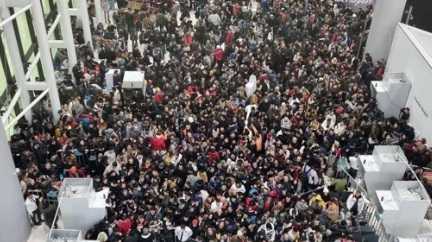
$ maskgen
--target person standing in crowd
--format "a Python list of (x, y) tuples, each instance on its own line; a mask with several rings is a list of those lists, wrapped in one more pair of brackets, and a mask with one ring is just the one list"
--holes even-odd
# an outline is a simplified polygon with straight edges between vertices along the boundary
[(41, 212), (39, 208), (39, 200), (38, 196), (32, 193), (28, 193), (25, 197), (25, 205), (28, 213), (32, 221), (33, 225), (39, 225), (42, 223)]
[(57, 228), (57, 221), (55, 221), (55, 217), (57, 209), (57, 206), (54, 204), (50, 204), (47, 199), (45, 199), (42, 201), (41, 210), (40, 208), (41, 214), (42, 214), (44, 219), (44, 222), (49, 228), (54, 227), (52, 228)]
[(193, 233), (191, 229), (183, 224), (175, 228), (175, 234), (177, 241), (181, 242), (185, 242), (189, 240), (191, 237)]

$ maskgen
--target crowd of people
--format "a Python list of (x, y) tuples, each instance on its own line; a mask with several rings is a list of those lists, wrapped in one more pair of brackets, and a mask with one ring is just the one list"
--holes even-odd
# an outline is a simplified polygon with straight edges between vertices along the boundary
[[(73, 68), (74, 86), (70, 92), (61, 94), (65, 104), (60, 112), (60, 120), (55, 124), (46, 109), (35, 113), (31, 124), (21, 123), (10, 141), (25, 198), (32, 198), (32, 190), (42, 190), (42, 197), (58, 188), (63, 177), (93, 177), (96, 190), (110, 188), (106, 218), (87, 233), (87, 238), (107, 242), (194, 241), (217, 242), (277, 241), (286, 242), (355, 241), (354, 234), (361, 221), (361, 213), (366, 201), (359, 192), (349, 190), (345, 173), (338, 169), (339, 160), (371, 152), (375, 144), (397, 144), (404, 147), (410, 159), (420, 166), (429, 165), (432, 157), (425, 140), (415, 140), (414, 130), (407, 124), (409, 110), (404, 109), (398, 119), (384, 119), (369, 92), (368, 82), (382, 77), (384, 63), (374, 63), (368, 54), (363, 60), (358, 57), (365, 24), (370, 16), (370, 9), (351, 10), (342, 3), (315, 0), (209, 1), (151, 1), (141, 10), (127, 9), (127, 2), (108, 1), (106, 8), (109, 26), (99, 25), (94, 29), (96, 58), (88, 45), (82, 52), (80, 64)], [(147, 84), (144, 92), (121, 89), (124, 71), (143, 70)], [(105, 88), (105, 74), (108, 69), (118, 69), (113, 78), (113, 91), (101, 91), (89, 84)], [(33, 206), (32, 213), (39, 214), (39, 209)]]

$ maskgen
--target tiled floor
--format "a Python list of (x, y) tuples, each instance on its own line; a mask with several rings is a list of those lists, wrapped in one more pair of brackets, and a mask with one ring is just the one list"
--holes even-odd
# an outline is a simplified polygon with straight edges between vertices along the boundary
[(45, 224), (42, 225), (33, 227), (32, 230), (31, 234), (27, 242), (46, 242), (47, 240), (49, 229)]

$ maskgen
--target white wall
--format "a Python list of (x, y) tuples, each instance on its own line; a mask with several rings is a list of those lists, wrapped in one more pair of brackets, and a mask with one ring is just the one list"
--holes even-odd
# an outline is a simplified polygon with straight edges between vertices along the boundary
[(373, 59), (377, 61), (383, 59), (387, 59), (392, 41), (395, 28), (401, 20), (405, 6), (407, 0), (376, 0), (373, 11), (373, 16), (371, 26), (369, 33), (368, 38), (365, 49), (366, 53), (370, 53)]
[[(399, 24), (396, 29), (394, 39), (391, 48), (390, 54), (388, 58), (384, 79), (385, 81), (390, 73), (395, 73), (404, 72), (412, 83), (412, 88), (408, 98), (407, 105), (411, 111), (411, 117), (410, 122), (416, 130), (420, 137), (425, 137), (430, 145), (432, 142), (432, 59), (427, 52), (427, 46), (422, 46), (416, 37), (417, 33), (413, 31), (413, 28), (403, 24)], [(432, 35), (430, 40), (432, 43)]]
[(0, 200), (0, 242), (25, 242), (29, 236), (30, 228), (25, 209), (23, 197), (16, 173), (11, 152), (7, 140), (3, 124), (0, 120), (0, 152), (1, 156), (0, 163), (0, 189), (3, 196)]

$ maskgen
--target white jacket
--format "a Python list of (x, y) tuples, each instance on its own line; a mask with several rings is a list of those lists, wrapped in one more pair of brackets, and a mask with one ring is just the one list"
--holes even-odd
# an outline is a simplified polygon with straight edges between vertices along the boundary
[(334, 129), (336, 122), (336, 116), (333, 114), (328, 114), (325, 119), (321, 125), (321, 127), (324, 129), (322, 130), (328, 131), (326, 130)]
[[(357, 199), (355, 197), (353, 192), (348, 198), (346, 203), (349, 210), (353, 207)], [(363, 209), (365, 206), (365, 201), (362, 196), (358, 199), (357, 207), (358, 205), (358, 212), (360, 213)]]
[(25, 204), (27, 211), (30, 215), (35, 211), (37, 210), (37, 207), (36, 200), (33, 196), (33, 195), (29, 196), (28, 196), (25, 201)]
[(178, 240), (179, 241), (183, 242), (188, 241), (191, 236), (193, 235), (193, 231), (187, 226), (183, 227), (185, 228), (183, 229), (179, 226), (175, 228), (175, 235)]
[(273, 241), (275, 240), (275, 236), (276, 232), (275, 233), (274, 225), (271, 223), (268, 224), (270, 224), (272, 228), (271, 229), (267, 229), (266, 225), (267, 223), (262, 224), (259, 228), (258, 231), (259, 234), (261, 231), (265, 231), (264, 232), (266, 236), (267, 241)]

